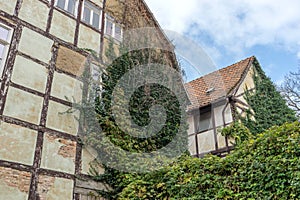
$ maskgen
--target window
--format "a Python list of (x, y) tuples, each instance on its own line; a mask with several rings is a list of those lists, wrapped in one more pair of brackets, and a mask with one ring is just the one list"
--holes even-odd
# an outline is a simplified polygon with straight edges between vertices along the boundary
[(83, 10), (82, 21), (83, 21), (97, 29), (101, 29), (100, 28), (101, 10), (97, 8), (91, 4), (87, 2), (84, 2)]
[(5, 63), (9, 47), (12, 35), (12, 29), (0, 23), (0, 75), (1, 75), (4, 68)]
[(92, 94), (88, 94), (91, 95), (93, 95), (93, 97), (101, 97), (102, 85), (102, 72), (101, 67), (93, 63), (91, 63), (90, 70), (91, 79), (92, 87)]
[(112, 17), (108, 16), (106, 18), (105, 35), (106, 34), (113, 37), (114, 38), (120, 41), (122, 40), (122, 28), (120, 24), (115, 23)]
[(113, 36), (113, 22), (109, 20), (107, 20), (106, 23), (106, 32), (104, 32), (108, 35)]
[(197, 132), (201, 132), (212, 128), (212, 120), (211, 113), (209, 110), (208, 112), (202, 113), (201, 113), (199, 117), (199, 115), (195, 117), (196, 126)]
[(68, 12), (73, 15), (77, 14), (75, 13), (77, 5), (77, 0), (57, 0), (56, 2), (56, 6)]
[(99, 82), (100, 81), (101, 83), (101, 74), (100, 67), (97, 65), (93, 63), (91, 65), (90, 71), (92, 80), (95, 82)]
[(122, 40), (122, 30), (121, 26), (116, 24), (115, 27), (115, 38), (120, 41)]

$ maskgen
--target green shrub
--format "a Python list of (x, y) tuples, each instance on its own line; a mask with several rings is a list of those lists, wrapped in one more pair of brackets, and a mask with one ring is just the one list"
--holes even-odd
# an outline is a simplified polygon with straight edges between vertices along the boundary
[(258, 134), (256, 139), (251, 138), (238, 145), (236, 150), (225, 158), (220, 158), (215, 156), (209, 155), (202, 159), (193, 158), (189, 156), (183, 156), (174, 164), (156, 172), (147, 174), (130, 176), (130, 180), (125, 178), (126, 186), (118, 195), (118, 199), (221, 199), (300, 199), (300, 123), (296, 122), (291, 124), (285, 124), (279, 127), (274, 127), (262, 134)]
[(250, 133), (249, 129), (242, 124), (237, 122), (235, 122), (220, 130), (221, 134), (222, 135), (231, 138), (235, 140), (236, 144), (238, 144), (246, 140), (250, 137), (251, 133)]

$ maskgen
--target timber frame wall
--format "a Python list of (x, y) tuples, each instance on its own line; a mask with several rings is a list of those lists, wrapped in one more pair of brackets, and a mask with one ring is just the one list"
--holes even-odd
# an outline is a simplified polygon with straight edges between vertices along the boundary
[[(55, 6), (55, 0), (10, 0), (0, 2), (0, 22), (13, 29), (13, 34), (0, 84), (0, 140), (4, 141), (0, 147), (0, 199), (59, 199), (65, 200), (70, 199), (78, 200), (88, 199), (87, 194), (97, 189), (105, 189), (106, 185), (99, 183), (94, 183), (89, 176), (87, 167), (90, 162), (94, 162), (94, 158), (85, 151), (76, 131), (79, 126), (70, 115), (60, 116), (58, 120), (53, 119), (60, 113), (71, 107), (72, 103), (66, 99), (65, 95), (72, 99), (72, 94), (64, 94), (69, 91), (74, 92), (76, 87), (80, 91), (82, 67), (88, 60), (89, 53), (83, 50), (85, 45), (97, 52), (102, 59), (109, 39), (104, 33), (106, 5), (110, 0), (97, 1), (93, 0), (87, 1), (102, 10), (102, 23), (100, 31), (81, 21), (83, 0), (78, 0), (78, 14), (74, 16)], [(131, 11), (130, 5), (137, 5), (135, 9), (145, 21), (145, 26), (153, 26), (159, 30), (161, 39), (168, 42), (152, 14), (142, 0), (119, 1), (124, 6), (123, 13), (124, 19), (118, 22), (124, 25), (124, 29), (139, 26), (125, 22), (126, 13)], [(167, 56), (175, 64), (173, 51)], [(62, 27), (60, 22), (66, 24), (66, 27)], [(12, 140), (14, 145), (9, 144)], [(17, 136), (21, 134), (23, 138)], [(55, 160), (58, 156), (60, 160)], [(98, 169), (100, 174), (102, 169)]]
[[(250, 59), (240, 81), (238, 83), (233, 89), (231, 94), (207, 105), (207, 106), (192, 110), (188, 112), (189, 116), (189, 126), (190, 124), (189, 135), (188, 134), (190, 145), (189, 149), (192, 156), (197, 157), (202, 157), (209, 153), (223, 157), (230, 153), (234, 148), (234, 140), (227, 137), (221, 136), (219, 130), (229, 125), (233, 122), (239, 120), (239, 116), (245, 116), (246, 112), (249, 108), (248, 104), (244, 97), (245, 95), (245, 91), (251, 91), (255, 90), (255, 86), (253, 78), (256, 73), (256, 68), (255, 63), (256, 59)], [(211, 112), (211, 127), (202, 131), (198, 132), (197, 127), (198, 122), (197, 121), (197, 117), (206, 112)]]

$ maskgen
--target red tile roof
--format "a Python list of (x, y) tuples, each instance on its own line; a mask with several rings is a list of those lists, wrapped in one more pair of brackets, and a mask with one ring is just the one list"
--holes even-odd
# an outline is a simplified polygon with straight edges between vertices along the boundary
[[(213, 102), (217, 100), (230, 95), (233, 90), (240, 82), (243, 79), (244, 75), (248, 69), (248, 66), (254, 61), (255, 57), (252, 56), (239, 62), (206, 75), (185, 84), (191, 103), (191, 104), (187, 110), (191, 110), (208, 105)], [(206, 91), (212, 90), (210, 93)]]

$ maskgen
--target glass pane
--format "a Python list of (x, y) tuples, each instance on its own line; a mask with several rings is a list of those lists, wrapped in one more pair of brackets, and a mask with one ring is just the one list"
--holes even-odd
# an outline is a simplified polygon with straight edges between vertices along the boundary
[(111, 21), (107, 21), (106, 24), (106, 34), (111, 35), (112, 35), (113, 23)]
[(4, 54), (3, 56), (4, 52), (5, 46), (1, 44), (0, 45), (0, 65), (3, 58)]
[(66, 10), (72, 14), (76, 13), (75, 12), (75, 6), (76, 0), (69, 0), (68, 5), (68, 9)]
[(5, 46), (2, 44), (0, 44), (0, 58), (2, 58), (2, 54), (3, 56)]
[(207, 112), (202, 114), (201, 113), (200, 118), (198, 126), (198, 130), (199, 132), (210, 129), (211, 128), (212, 128), (211, 116), (211, 112)]
[(120, 26), (119, 25), (115, 25), (115, 38), (119, 40), (121, 40), (122, 36), (121, 34), (122, 34), (121, 30), (122, 30)]
[(65, 9), (65, 0), (58, 0), (57, 3), (57, 7), (62, 8), (60, 9)]
[(91, 69), (91, 76), (94, 81), (99, 81), (100, 73), (99, 67), (96, 65), (92, 64)]
[(8, 40), (9, 30), (1, 26), (0, 27), (0, 39), (7, 41)]
[(89, 24), (90, 24), (90, 18), (91, 12), (89, 8), (85, 7), (84, 6), (83, 20), (85, 22)]
[(92, 26), (98, 29), (99, 29), (99, 22), (100, 18), (99, 14), (98, 14), (94, 12), (93, 15), (93, 19)]

